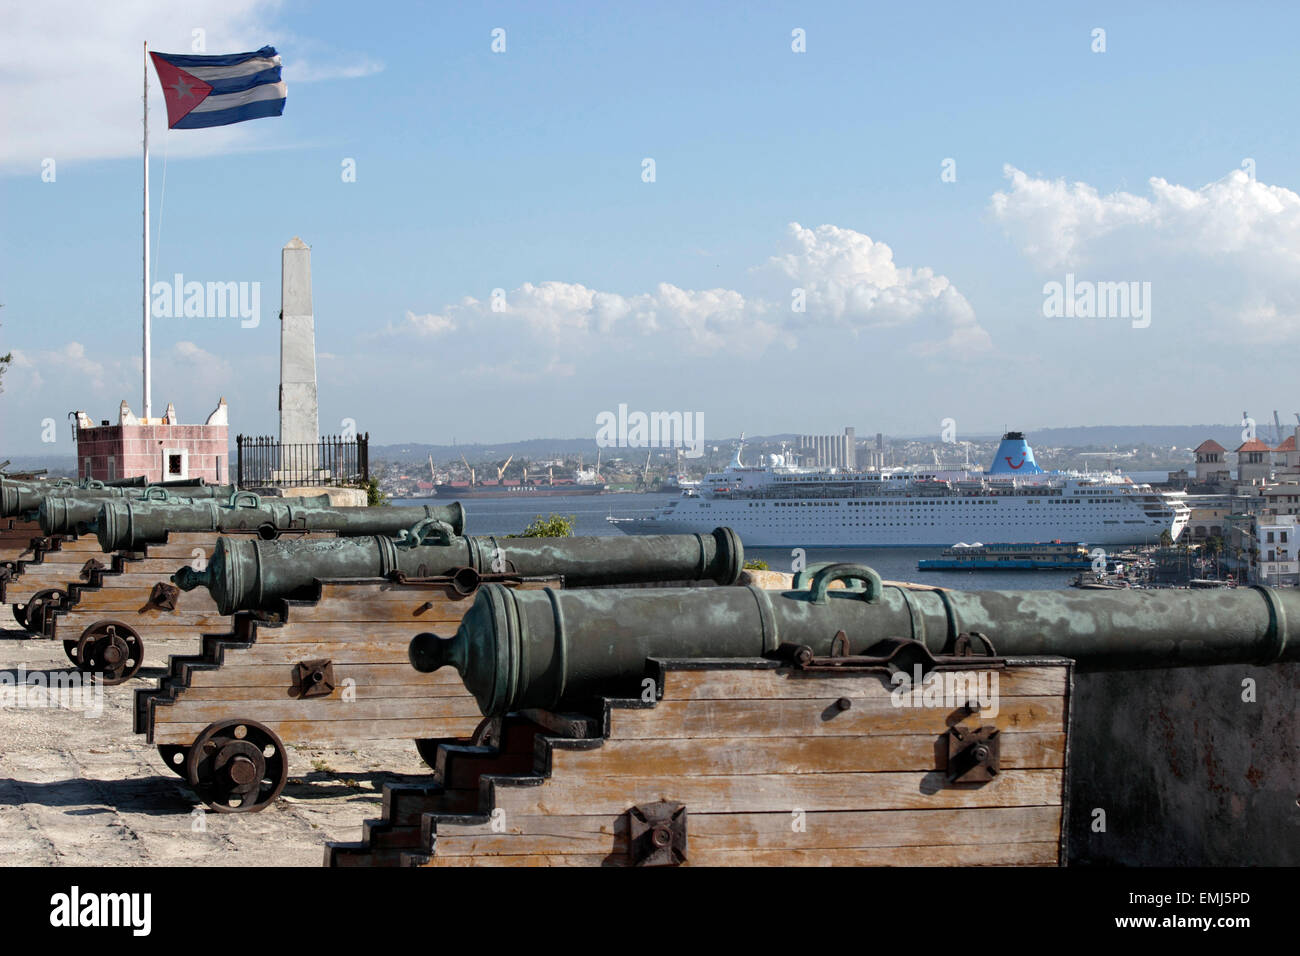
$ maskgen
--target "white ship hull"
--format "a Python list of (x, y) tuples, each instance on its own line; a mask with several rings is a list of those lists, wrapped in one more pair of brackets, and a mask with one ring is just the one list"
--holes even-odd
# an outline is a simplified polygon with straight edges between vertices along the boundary
[(1006, 433), (988, 472), (859, 473), (791, 468), (781, 458), (768, 465), (746, 466), (737, 458), (723, 472), (706, 475), (699, 491), (670, 504), (651, 516), (639, 519), (610, 519), (622, 530), (631, 534), (706, 533), (722, 525), (731, 528), (751, 547), (947, 547), (957, 543), (1003, 544), (1068, 540), (1104, 547), (1159, 543), (1164, 533), (1177, 540), (1191, 513), (1179, 496), (1163, 493), (1113, 474), (1091, 475), (1043, 471), (1021, 432)]
[(1004, 498), (974, 499), (910, 499), (867, 504), (847, 499), (780, 502), (687, 498), (648, 518), (615, 521), (618, 528), (629, 534), (705, 533), (719, 526), (731, 527), (748, 547), (947, 547), (957, 542), (1006, 543), (1060, 540), (1080, 541), (1097, 546), (1156, 544), (1166, 530), (1175, 540), (1186, 523), (1186, 515), (1148, 516), (1141, 505), (1118, 494), (1114, 503), (1046, 505), (1046, 499)]

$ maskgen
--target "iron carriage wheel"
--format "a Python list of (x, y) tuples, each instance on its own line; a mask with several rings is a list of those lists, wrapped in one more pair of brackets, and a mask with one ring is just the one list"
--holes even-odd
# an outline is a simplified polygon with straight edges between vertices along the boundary
[(476, 728), (468, 741), (456, 738), (418, 738), (414, 740), (418, 754), (428, 767), (437, 771), (437, 755), (440, 745), (449, 743), (458, 744), (468, 743), (474, 746), (498, 748), (502, 745), (503, 721), (498, 717), (487, 717), (482, 720)]
[(185, 759), (185, 779), (206, 805), (218, 813), (259, 812), (276, 800), (287, 782), (288, 762), (284, 745), (277, 735), (263, 724), (252, 720), (228, 719), (210, 725), (196, 738)]
[(144, 663), (144, 644), (138, 632), (124, 622), (105, 620), (88, 626), (71, 649), (68, 640), (64, 642), (65, 651), (73, 662), (83, 671), (99, 674), (104, 684), (110, 686), (119, 684), (133, 677)]
[(156, 747), (165, 765), (172, 771), (182, 778), (186, 778), (186, 766), (189, 753), (191, 748), (183, 745), (171, 744), (161, 744)]
[(62, 590), (55, 588), (38, 590), (24, 605), (13, 604), (12, 612), (15, 618), (24, 629), (36, 633), (44, 632), (44, 622), (45, 612), (48, 607), (60, 604), (62, 600)]

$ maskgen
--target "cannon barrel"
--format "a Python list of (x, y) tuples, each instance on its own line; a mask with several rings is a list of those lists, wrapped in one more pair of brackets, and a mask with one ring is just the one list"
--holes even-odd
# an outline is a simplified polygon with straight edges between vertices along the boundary
[[(44, 535), (79, 534), (93, 529), (105, 501), (104, 497), (75, 497), (68, 495), (49, 495), (42, 499), (36, 513)], [(172, 504), (207, 499), (218, 501), (229, 498), (236, 490), (228, 485), (177, 486), (153, 485), (145, 487), (124, 486), (122, 498)]]
[(145, 476), (133, 476), (125, 478), (104, 480), (102, 484), (106, 487), (133, 488), (142, 488), (150, 486), (169, 488), (185, 488), (202, 487), (207, 485), (207, 480), (201, 477), (181, 479), (173, 479), (157, 482), (149, 482)]
[[(49, 494), (63, 494), (85, 490), (83, 486), (66, 478), (61, 478), (54, 481), (35, 481), (15, 479), (0, 474), (0, 518), (19, 517), (32, 512), (37, 508), (41, 499)], [(110, 492), (101, 492), (100, 497), (106, 497)]]
[(269, 609), (271, 602), (303, 592), (319, 580), (388, 576), (396, 571), (412, 577), (455, 575), (464, 593), (471, 593), (481, 575), (495, 571), (524, 575), (562, 575), (567, 586), (709, 580), (722, 584), (735, 584), (743, 570), (743, 545), (731, 529), (720, 528), (709, 534), (658, 535), (631, 537), (528, 538), (460, 537), (433, 529), (440, 543), (430, 545), (424, 529), (404, 540), (380, 537), (278, 541), (219, 539), (205, 570), (182, 567), (171, 579), (185, 590), (207, 586), (221, 614), (244, 610)]
[(267, 541), (286, 531), (330, 531), (342, 535), (396, 535), (424, 520), (444, 521), (458, 534), (464, 531), (464, 511), (459, 502), (440, 506), (382, 507), (331, 507), (326, 496), (314, 499), (263, 499), (250, 492), (237, 492), (226, 505), (215, 501), (157, 502), (122, 500), (104, 501), (96, 518), (96, 535), (104, 551), (131, 550), (165, 540), (169, 532), (213, 532), (256, 531)]
[(65, 478), (55, 482), (29, 482), (17, 481), (0, 476), (0, 517), (19, 517), (37, 512), (42, 502), (50, 498), (102, 502), (107, 499), (137, 497), (146, 492), (149, 488), (174, 489), (178, 495), (191, 498), (227, 498), (237, 490), (232, 485), (208, 485), (201, 479), (189, 479), (181, 481), (169, 481), (147, 486), (137, 484), (127, 485), (90, 481), (74, 483)]
[[(847, 635), (849, 655), (862, 655), (886, 639), (914, 639), (934, 654), (951, 650), (958, 635), (977, 632), (987, 637), (1000, 657), (1057, 656), (1072, 658), (1089, 669), (1125, 669), (1300, 660), (1300, 641), (1287, 631), (1300, 623), (1300, 591), (1247, 588), (1195, 591), (1169, 590), (1093, 591), (1078, 590), (974, 591), (922, 590), (883, 585), (875, 571), (855, 565), (835, 565), (817, 572), (809, 590), (767, 591), (757, 588), (565, 591), (526, 591), (485, 584), (453, 637), (418, 634), (410, 644), (411, 664), (424, 673), (449, 665), (457, 669), (485, 715), (493, 716), (524, 708), (554, 709), (600, 696), (636, 696), (649, 658), (728, 658), (773, 656), (782, 645), (807, 648), (818, 657), (830, 655), (838, 631)], [(864, 580), (866, 589), (827, 590), (833, 580)]]

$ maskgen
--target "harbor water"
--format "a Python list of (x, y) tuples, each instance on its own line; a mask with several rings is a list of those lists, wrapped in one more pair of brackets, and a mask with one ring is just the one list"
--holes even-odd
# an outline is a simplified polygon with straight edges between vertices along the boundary
[[(648, 515), (680, 496), (675, 493), (627, 493), (575, 496), (551, 496), (526, 500), (503, 498), (472, 499), (464, 502), (467, 517), (466, 532), (472, 535), (499, 535), (519, 533), (539, 516), (554, 514), (575, 518), (575, 534), (603, 536), (624, 534), (606, 520), (608, 516), (639, 517)], [(867, 564), (888, 580), (904, 580), (966, 590), (1001, 589), (1054, 589), (1067, 587), (1078, 572), (1069, 570), (917, 571), (919, 559), (937, 557), (941, 548), (808, 548), (802, 558), (806, 564), (829, 561)], [(790, 572), (796, 557), (792, 548), (746, 548), (746, 558), (764, 560), (771, 570)], [(393, 503), (407, 505), (446, 504), (444, 498), (430, 499), (405, 499)]]

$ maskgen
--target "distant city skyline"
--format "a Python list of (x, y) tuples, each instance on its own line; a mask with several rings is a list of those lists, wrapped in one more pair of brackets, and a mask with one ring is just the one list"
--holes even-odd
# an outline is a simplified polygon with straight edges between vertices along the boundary
[(285, 116), (225, 128), (167, 132), (160, 89), (150, 75), (154, 280), (257, 284), (261, 317), (154, 319), (154, 414), (174, 402), (182, 422), (198, 423), (226, 396), (232, 435), (276, 433), (280, 248), (296, 234), (312, 246), (321, 432), (338, 433), (349, 418), (377, 444), (517, 441), (544, 434), (596, 435), (598, 418), (622, 405), (702, 415), (704, 442), (743, 432), (936, 435), (950, 418), (959, 437), (1119, 421), (1236, 422), (1243, 408), (1270, 430), (1274, 407), (1294, 427), (1292, 362), (1300, 334), (1300, 133), (1276, 119), (1293, 109), (1292, 42), (1300, 12), (1268, 5), (1147, 7), (863, 9), (849, 3), (727, 10), (672, 2), (641, 10), (501, 4), (481, 9), (375, 5), (358, 32), (356, 5), (331, 1), (307, 7), (257, 0), (28, 5), (2, 0), (0, 126), (0, 353), (15, 353), (0, 399), (4, 455), (72, 454), (67, 412), (116, 421), (120, 400), (140, 414), (140, 43), (163, 52), (230, 53), (276, 45), (289, 91)]

